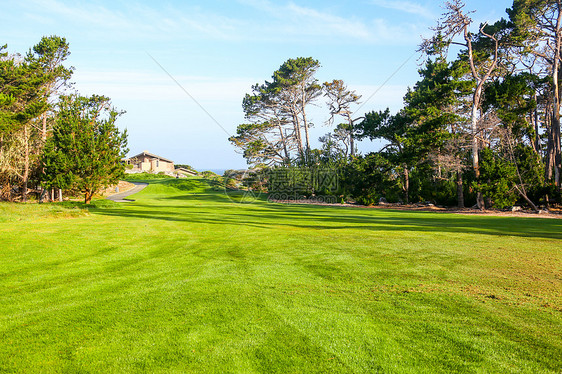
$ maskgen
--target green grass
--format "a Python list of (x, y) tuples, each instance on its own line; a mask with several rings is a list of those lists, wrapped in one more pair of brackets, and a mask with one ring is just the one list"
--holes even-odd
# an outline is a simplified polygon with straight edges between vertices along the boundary
[(13, 218), (0, 221), (0, 372), (47, 372), (116, 373), (128, 372), (197, 373), (374, 373), (498, 372), (557, 373), (562, 372), (562, 257), (561, 252), (562, 220), (478, 216), (265, 203), (237, 204), (201, 179), (157, 180), (134, 197), (135, 202), (120, 204), (100, 202), (89, 208), (53, 205), (0, 205), (0, 213)]
[[(13, 204), (2, 202), (0, 202), (0, 223), (23, 221), (27, 221), (48, 218), (67, 218), (83, 216), (87, 214), (87, 211), (83, 210), (84, 204), (72, 202), (68, 202), (53, 204)], [(96, 202), (94, 204), (103, 204), (106, 202)]]

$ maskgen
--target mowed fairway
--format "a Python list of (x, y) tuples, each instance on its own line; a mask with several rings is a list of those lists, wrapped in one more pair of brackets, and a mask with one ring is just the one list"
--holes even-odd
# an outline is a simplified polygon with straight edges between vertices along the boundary
[(0, 205), (0, 272), (0, 372), (120, 373), (124, 372), (203, 373), (371, 373), (499, 372), (558, 373), (562, 372), (562, 219), (488, 217), (369, 209), (271, 204), (264, 201), (238, 204), (200, 180), (155, 180), (130, 203), (105, 203), (85, 214), (41, 213), (50, 207)]

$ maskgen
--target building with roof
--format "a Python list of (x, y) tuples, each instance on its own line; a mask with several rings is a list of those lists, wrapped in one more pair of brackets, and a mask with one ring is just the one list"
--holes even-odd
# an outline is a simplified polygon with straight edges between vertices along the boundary
[(144, 151), (139, 154), (124, 160), (127, 165), (132, 165), (132, 169), (129, 170), (132, 172), (150, 172), (154, 173), (165, 172), (174, 172), (175, 167), (173, 161), (151, 153)]

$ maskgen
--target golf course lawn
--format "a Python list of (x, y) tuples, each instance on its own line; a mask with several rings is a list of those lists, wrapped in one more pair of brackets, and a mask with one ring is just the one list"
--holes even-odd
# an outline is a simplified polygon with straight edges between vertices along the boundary
[(271, 204), (263, 200), (239, 204), (220, 191), (214, 191), (203, 179), (155, 180), (130, 203), (94, 202), (92, 209), (75, 209), (69, 204), (0, 204), (0, 372), (121, 373), (125, 372), (200, 373), (403, 373), (494, 372), (557, 373), (562, 372), (562, 220), (554, 219), (480, 216), (337, 207)]

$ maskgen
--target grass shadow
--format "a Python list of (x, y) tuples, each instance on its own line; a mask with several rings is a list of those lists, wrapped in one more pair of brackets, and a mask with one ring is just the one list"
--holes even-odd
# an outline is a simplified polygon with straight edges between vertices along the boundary
[[(410, 212), (398, 210), (379, 210), (337, 207), (294, 205), (272, 204), (263, 199), (257, 200), (250, 204), (237, 204), (228, 197), (217, 193), (176, 194), (159, 200), (155, 205), (135, 203), (126, 207), (96, 209), (97, 214), (143, 219), (150, 219), (185, 222), (214, 225), (239, 225), (266, 228), (285, 226), (295, 228), (318, 230), (338, 230), (357, 229), (373, 231), (397, 231), (459, 233), (556, 239), (562, 239), (562, 220), (534, 218), (509, 217), (464, 216), (459, 214), (426, 212)], [(178, 204), (158, 204), (164, 201), (178, 201)]]

